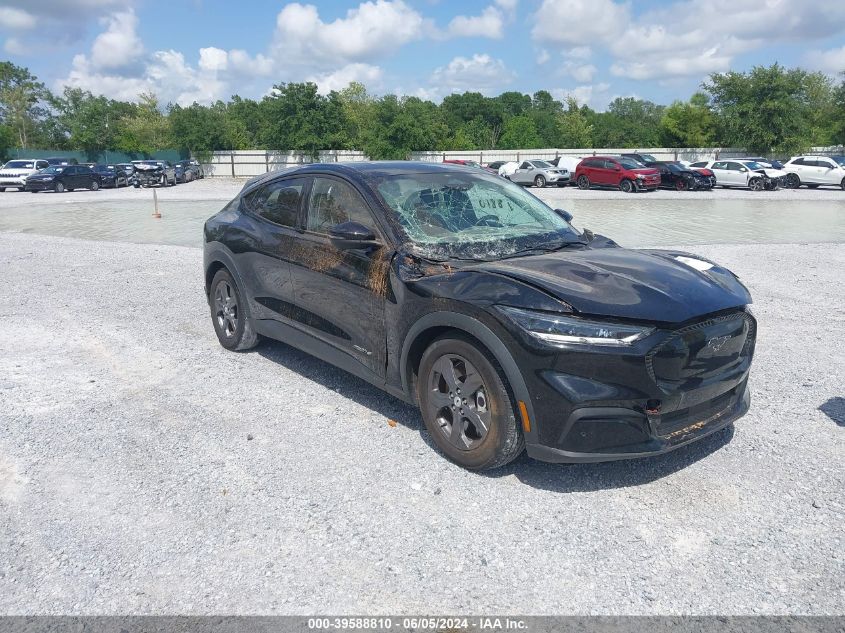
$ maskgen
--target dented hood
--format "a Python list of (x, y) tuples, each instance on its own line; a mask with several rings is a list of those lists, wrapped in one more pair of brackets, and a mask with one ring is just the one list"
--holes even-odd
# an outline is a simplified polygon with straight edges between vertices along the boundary
[(578, 250), (564, 250), (546, 254), (481, 263), (477, 268), (514, 278), (539, 288), (569, 305), (578, 313), (672, 323), (681, 322), (706, 314), (751, 303), (749, 292), (730, 271), (694, 255), (676, 251), (650, 250), (631, 250), (620, 248), (587, 248)]

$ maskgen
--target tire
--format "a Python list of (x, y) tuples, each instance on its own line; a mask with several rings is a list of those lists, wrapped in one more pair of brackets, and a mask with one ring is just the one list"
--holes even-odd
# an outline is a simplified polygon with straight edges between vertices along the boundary
[(689, 188), (688, 184), (685, 180), (681, 179), (680, 179), (676, 181), (675, 185), (675, 189), (678, 191), (687, 191)]
[(228, 270), (222, 269), (215, 274), (210, 287), (209, 303), (214, 329), (220, 343), (224, 348), (234, 351), (241, 351), (250, 349), (256, 346), (258, 342), (258, 336), (255, 330), (246, 300)]
[(64, 184), (60, 182), (56, 182), (54, 186), (54, 191), (57, 193), (63, 193), (65, 190)]
[(624, 179), (620, 181), (619, 186), (620, 191), (627, 193), (632, 193), (635, 189), (634, 185), (630, 179)]
[(764, 184), (762, 178), (755, 177), (750, 179), (748, 183), (749, 188), (753, 191), (760, 191), (764, 189)]
[(546, 183), (546, 182), (545, 178), (541, 175), (539, 175), (535, 177), (534, 181), (534, 185), (537, 187), (541, 188), (545, 187)]
[[(524, 439), (521, 428), (516, 419), (514, 405), (498, 364), (471, 340), (458, 333), (451, 333), (435, 340), (423, 354), (419, 367), (417, 387), (420, 410), (427, 429), (438, 448), (452, 461), (469, 470), (485, 470), (503, 466), (518, 457), (524, 448)], [(469, 398), (464, 398), (467, 390), (472, 390)], [(457, 393), (463, 387), (465, 394)]]
[(590, 188), (591, 184), (587, 176), (585, 175), (580, 175), (577, 180), (578, 187), (583, 190), (586, 190)]
[(90, 191), (95, 191), (99, 190), (99, 182), (95, 180), (92, 180), (89, 186)]
[(786, 180), (788, 188), (798, 189), (801, 185), (801, 181), (799, 176), (795, 173), (791, 173), (787, 175), (787, 180)]
[(167, 175), (162, 175), (159, 183), (161, 187), (166, 187), (168, 184), (168, 180), (166, 176)]

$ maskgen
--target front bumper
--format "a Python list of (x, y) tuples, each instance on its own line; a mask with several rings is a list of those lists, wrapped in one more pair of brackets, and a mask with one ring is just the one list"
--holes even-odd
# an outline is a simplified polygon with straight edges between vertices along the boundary
[(53, 190), (56, 183), (52, 180), (47, 181), (43, 180), (28, 180), (25, 185), (25, 191), (42, 191)]
[(635, 186), (639, 190), (654, 190), (658, 189), (661, 183), (659, 177), (655, 178), (639, 179), (634, 179)]
[(555, 462), (597, 462), (650, 456), (664, 453), (707, 436), (727, 426), (747, 412), (750, 404), (750, 393), (747, 385), (756, 337), (756, 322), (748, 312), (730, 311), (685, 324), (676, 329), (661, 329), (626, 349), (585, 347), (546, 352), (545, 356), (527, 354), (520, 359), (532, 403), (534, 429), (525, 437), (528, 455), (541, 460)]
[(549, 174), (545, 176), (547, 182), (552, 183), (568, 183), (570, 180), (570, 174)]
[(0, 177), (0, 187), (8, 188), (11, 187), (24, 187), (26, 184), (26, 177), (12, 177), (6, 176), (4, 177)]

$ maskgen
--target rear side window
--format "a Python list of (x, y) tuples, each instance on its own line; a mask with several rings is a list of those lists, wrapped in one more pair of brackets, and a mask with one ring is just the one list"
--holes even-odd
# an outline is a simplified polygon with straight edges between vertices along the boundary
[(250, 193), (244, 198), (244, 202), (249, 210), (259, 216), (275, 224), (290, 227), (295, 227), (305, 185), (305, 179), (300, 178), (277, 181), (273, 182)]
[(717, 170), (727, 170), (728, 166), (727, 162), (715, 162), (713, 165), (712, 169)]
[(348, 183), (330, 178), (315, 177), (312, 185), (308, 207), (307, 222), (307, 229), (314, 232), (326, 234), (332, 226), (346, 222), (356, 222), (376, 232), (375, 223), (366, 203), (359, 193)]
[(801, 165), (806, 165), (807, 161), (802, 157), (796, 159), (792, 161), (792, 164)]
[(830, 169), (834, 168), (835, 166), (831, 161), (825, 160), (817, 160), (816, 162), (816, 166), (825, 168)]

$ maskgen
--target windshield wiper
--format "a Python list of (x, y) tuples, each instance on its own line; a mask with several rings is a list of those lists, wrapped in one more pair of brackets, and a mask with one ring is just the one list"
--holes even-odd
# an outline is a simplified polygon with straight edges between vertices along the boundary
[(502, 256), (497, 259), (504, 259), (522, 256), (528, 254), (533, 254), (553, 252), (574, 245), (584, 245), (585, 243), (581, 241), (565, 241), (552, 244), (542, 244), (528, 248), (512, 252)]

